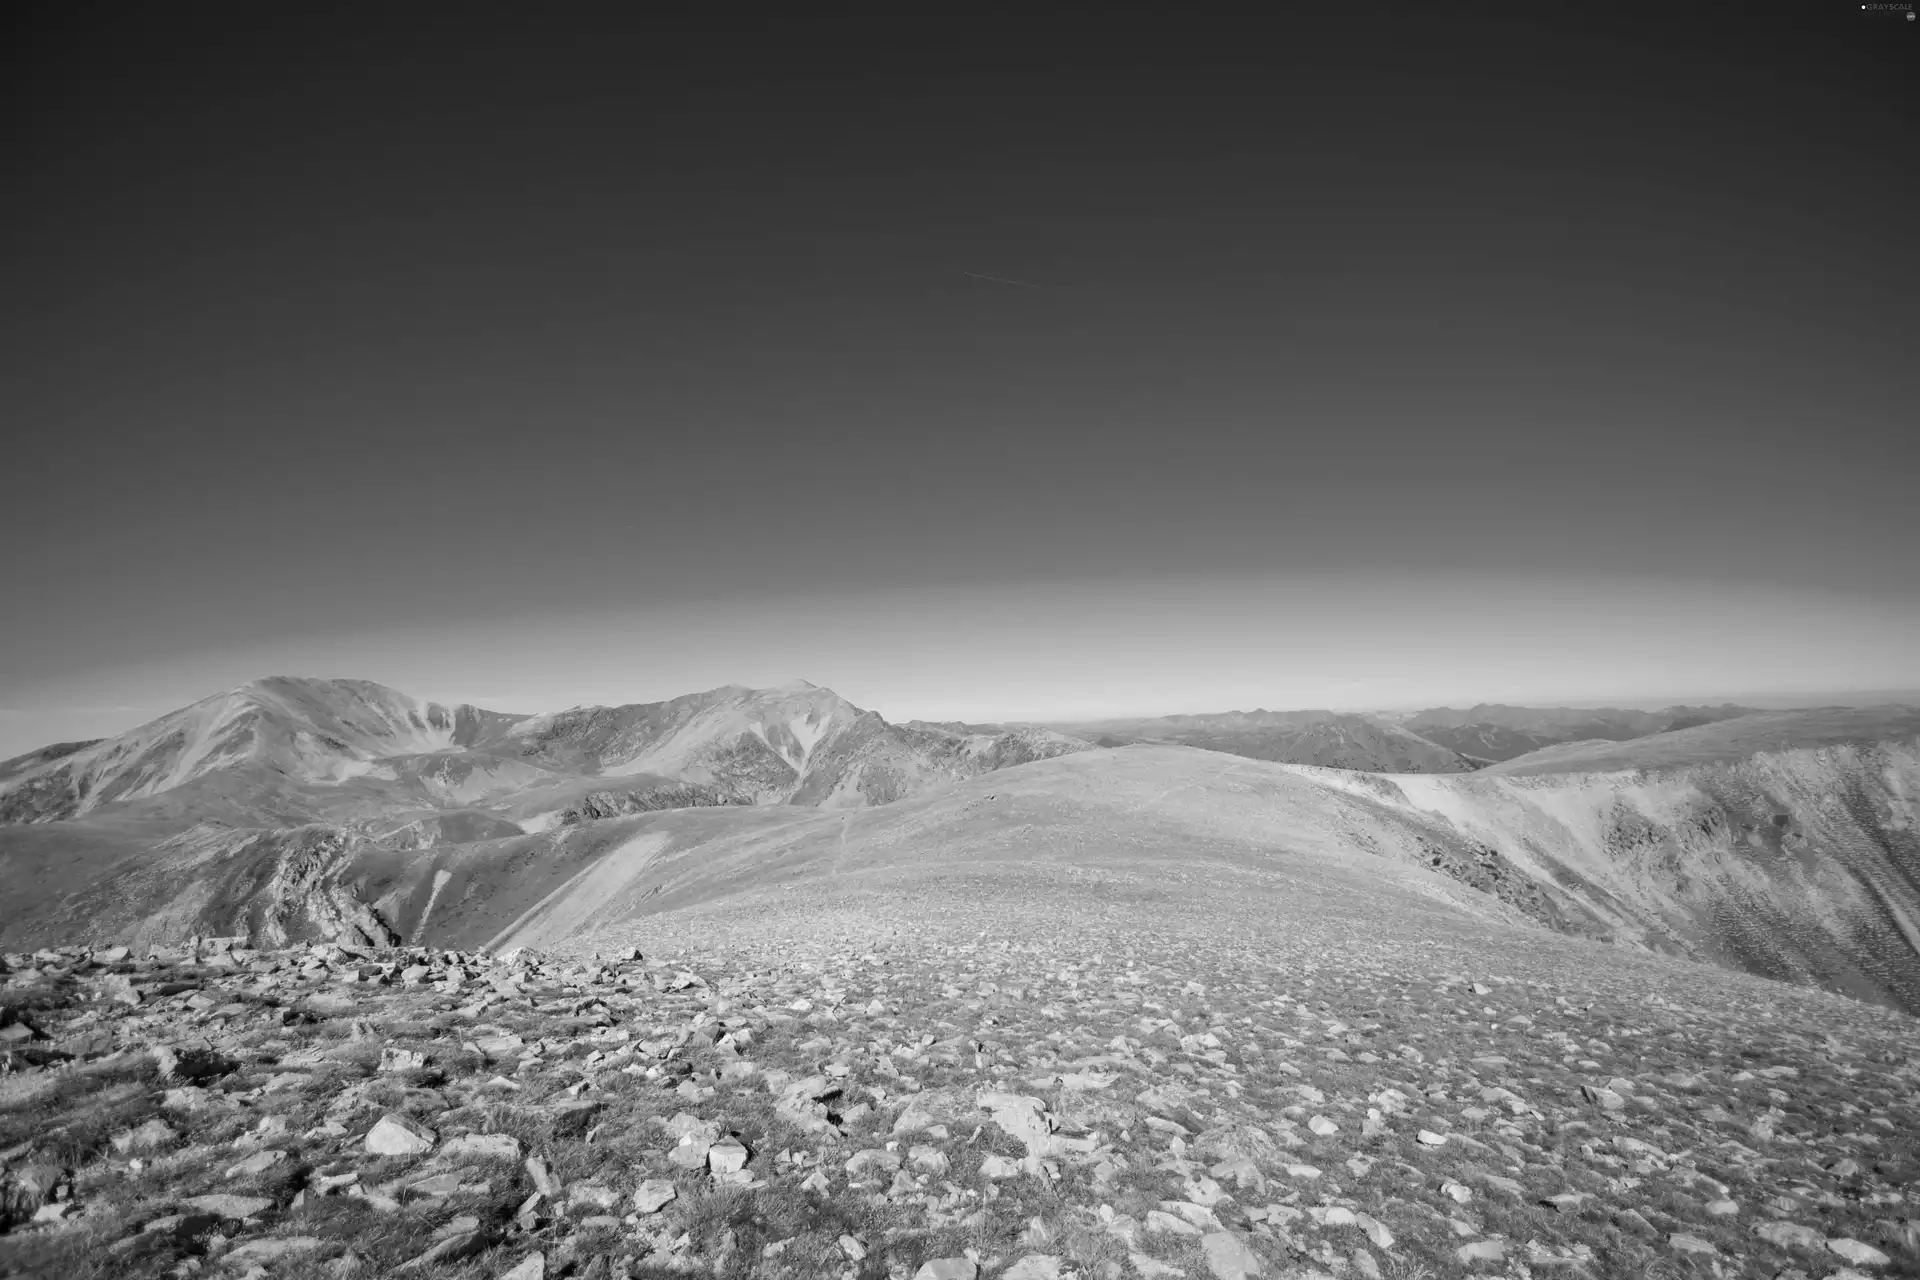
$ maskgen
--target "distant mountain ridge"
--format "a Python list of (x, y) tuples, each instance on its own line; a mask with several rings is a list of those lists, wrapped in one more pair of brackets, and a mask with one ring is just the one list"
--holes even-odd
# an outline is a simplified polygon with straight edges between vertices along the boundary
[(1367, 716), (1323, 710), (1268, 711), (1258, 710), (1055, 724), (1052, 728), (1109, 747), (1139, 743), (1184, 745), (1267, 761), (1385, 773), (1468, 773), (1486, 762), (1408, 729)]
[(1063, 735), (1023, 729), (985, 736), (902, 729), (824, 689), (803, 682), (766, 690), (727, 686), (662, 702), (521, 715), (423, 701), (370, 681), (274, 677), (206, 698), (111, 739), (46, 748), (0, 764), (0, 824), (76, 820), (107, 809), (153, 817), (282, 827), (477, 804), (518, 816), (530, 802), (551, 800), (556, 811), (584, 794), (650, 787), (661, 780), (716, 789), (737, 801), (843, 807), (880, 803), (993, 768), (1087, 746)]
[[(1585, 739), (1556, 744), (1488, 766), (1487, 774), (1515, 777), (1585, 773), (1641, 772), (1693, 768), (1746, 760), (1765, 752), (1828, 748), (1910, 740), (1920, 735), (1920, 709), (1896, 704), (1883, 706), (1806, 708), (1757, 712), (1623, 740)], [(1915, 864), (1914, 875), (1920, 881), (1920, 864)]]
[(1717, 706), (1676, 705), (1656, 710), (1605, 708), (1529, 707), (1484, 703), (1462, 711), (1440, 706), (1420, 711), (1402, 721), (1402, 727), (1466, 755), (1489, 761), (1502, 761), (1565, 742), (1599, 739), (1622, 741), (1754, 714), (1755, 708), (1728, 703)]

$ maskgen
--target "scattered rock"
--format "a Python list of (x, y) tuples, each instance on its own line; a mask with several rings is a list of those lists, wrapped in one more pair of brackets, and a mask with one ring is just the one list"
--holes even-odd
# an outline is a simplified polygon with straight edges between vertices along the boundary
[(1793, 1247), (1816, 1251), (1825, 1248), (1826, 1239), (1822, 1233), (1806, 1226), (1785, 1221), (1774, 1221), (1757, 1223), (1753, 1229), (1756, 1235), (1781, 1248)]
[(266, 1212), (274, 1206), (272, 1201), (266, 1198), (219, 1194), (212, 1194), (186, 1198), (181, 1203), (207, 1214), (212, 1214), (224, 1219), (242, 1220), (254, 1217)]
[(1505, 1259), (1505, 1242), (1494, 1240), (1482, 1240), (1463, 1245), (1456, 1249), (1455, 1254), (1461, 1264), (1470, 1266), (1480, 1262), (1499, 1262)]
[(225, 1172), (225, 1177), (230, 1178), (252, 1176), (262, 1173), (288, 1158), (287, 1151), (275, 1149), (264, 1149), (229, 1167)]
[(545, 1254), (541, 1252), (532, 1253), (510, 1270), (501, 1274), (497, 1280), (546, 1280), (547, 1266)]
[(115, 1136), (111, 1141), (114, 1151), (125, 1154), (149, 1151), (171, 1144), (179, 1140), (180, 1134), (171, 1126), (159, 1119), (152, 1119), (129, 1131)]
[(677, 1197), (677, 1191), (672, 1183), (661, 1180), (648, 1180), (642, 1182), (633, 1192), (633, 1200), (636, 1211), (643, 1214), (653, 1214)]
[(377, 1069), (383, 1073), (390, 1073), (417, 1070), (426, 1066), (428, 1059), (424, 1052), (410, 1050), (388, 1046), (384, 1049)]
[(710, 1171), (716, 1175), (729, 1175), (741, 1173), (750, 1158), (749, 1150), (736, 1138), (729, 1136), (720, 1139), (707, 1149), (706, 1158)]
[(1000, 1155), (989, 1155), (982, 1160), (980, 1168), (981, 1175), (991, 1180), (1005, 1180), (1020, 1176), (1022, 1168), (1019, 1162)]
[(1245, 1280), (1262, 1274), (1262, 1265), (1257, 1256), (1253, 1254), (1241, 1237), (1231, 1232), (1219, 1231), (1204, 1235), (1200, 1242), (1202, 1253), (1211, 1275), (1217, 1280)]
[(922, 1265), (914, 1274), (913, 1280), (977, 1280), (980, 1268), (970, 1259), (961, 1257), (930, 1260)]
[(546, 1160), (538, 1156), (530, 1156), (525, 1162), (525, 1167), (538, 1194), (553, 1200), (559, 1197), (563, 1188), (561, 1181), (552, 1173)]
[(161, 1079), (181, 1083), (197, 1084), (229, 1074), (236, 1069), (237, 1064), (208, 1048), (178, 1047), (162, 1044), (150, 1050)]
[(474, 1161), (492, 1159), (519, 1161), (522, 1157), (522, 1148), (518, 1139), (511, 1134), (460, 1134), (447, 1140), (441, 1147), (440, 1158), (451, 1161)]
[(422, 1254), (404, 1264), (398, 1269), (403, 1272), (439, 1264), (461, 1261), (476, 1255), (485, 1250), (487, 1243), (485, 1235), (479, 1231), (475, 1230), (453, 1235), (441, 1240)]
[(244, 1242), (235, 1246), (223, 1255), (222, 1260), (225, 1265), (238, 1266), (273, 1263), (285, 1258), (303, 1256), (325, 1247), (328, 1242), (322, 1238), (314, 1236), (271, 1237)]
[(1891, 1260), (1890, 1256), (1877, 1248), (1854, 1239), (1845, 1237), (1826, 1240), (1826, 1249), (1850, 1264), (1857, 1266), (1880, 1267), (1888, 1265)]
[(618, 1204), (620, 1197), (612, 1188), (596, 1183), (574, 1183), (567, 1189), (567, 1202), (570, 1208), (585, 1207), (601, 1210), (611, 1210)]

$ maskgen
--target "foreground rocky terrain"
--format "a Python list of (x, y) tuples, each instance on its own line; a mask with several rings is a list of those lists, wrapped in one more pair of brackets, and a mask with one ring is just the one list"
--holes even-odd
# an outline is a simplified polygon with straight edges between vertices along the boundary
[[(609, 801), (598, 780), (551, 826), (475, 806), (329, 822), (168, 827), (119, 801), (77, 820), (10, 826), (0, 902), (0, 1276), (833, 1276), (848, 1280), (1034, 1277), (1847, 1276), (1919, 1274), (1920, 921), (1919, 745), (1897, 717), (1732, 720), (1623, 744), (1549, 749), (1603, 769), (1554, 772), (1524, 758), (1462, 776), (1381, 775), (1280, 764), (1172, 745), (1077, 750), (968, 775), (882, 804), (710, 803), (713, 778), (668, 778)], [(104, 860), (82, 837), (116, 821), (134, 846)], [(625, 759), (628, 745), (568, 729), (569, 749)]]
[(1809, 1276), (1912, 1275), (1920, 1261), (1920, 1027), (1905, 1016), (1810, 991), (1407, 907), (1356, 933), (1362, 901), (1335, 885), (1301, 881), (1304, 911), (1284, 929), (1239, 896), (1199, 891), (1139, 912), (1121, 886), (1051, 876), (1051, 895), (921, 894), (910, 924), (893, 895), (843, 894), (741, 919), (698, 909), (633, 928), (642, 950), (600, 933), (555, 956), (309, 946), (264, 953), (217, 939), (174, 950), (69, 949), (6, 956), (0, 1085), (0, 1274), (14, 1276), (812, 1277)]

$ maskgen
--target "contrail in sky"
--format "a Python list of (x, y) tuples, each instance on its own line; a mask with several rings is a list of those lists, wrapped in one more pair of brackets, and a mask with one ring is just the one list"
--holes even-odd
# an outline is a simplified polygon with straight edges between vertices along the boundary
[(1042, 287), (1031, 283), (1000, 277), (970, 272), (963, 272), (963, 274), (975, 279), (1006, 285), (1032, 289), (1038, 289)]

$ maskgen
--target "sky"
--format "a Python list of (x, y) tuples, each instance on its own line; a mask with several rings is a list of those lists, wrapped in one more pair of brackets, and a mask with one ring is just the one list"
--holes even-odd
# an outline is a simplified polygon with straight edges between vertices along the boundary
[(1111, 11), (1098, 22), (932, 16), (647, 26), (638, 11), (601, 19), (196, 7), (159, 14), (66, 4), (21, 7), (0, 64), (1, 137), (15, 194), (0, 207), (0, 529), (11, 603), (0, 631), (0, 753), (125, 729), (188, 701), (272, 673), (372, 678), (423, 696), (531, 711), (805, 677), (894, 718), (1010, 719), (1294, 706), (1386, 706), (1920, 687), (1920, 359), (1918, 23), (1841, 4), (1630, 17), (1611, 6), (1516, 8), (1506, 21), (1466, 20), (1412, 6), (1231, 24)]

